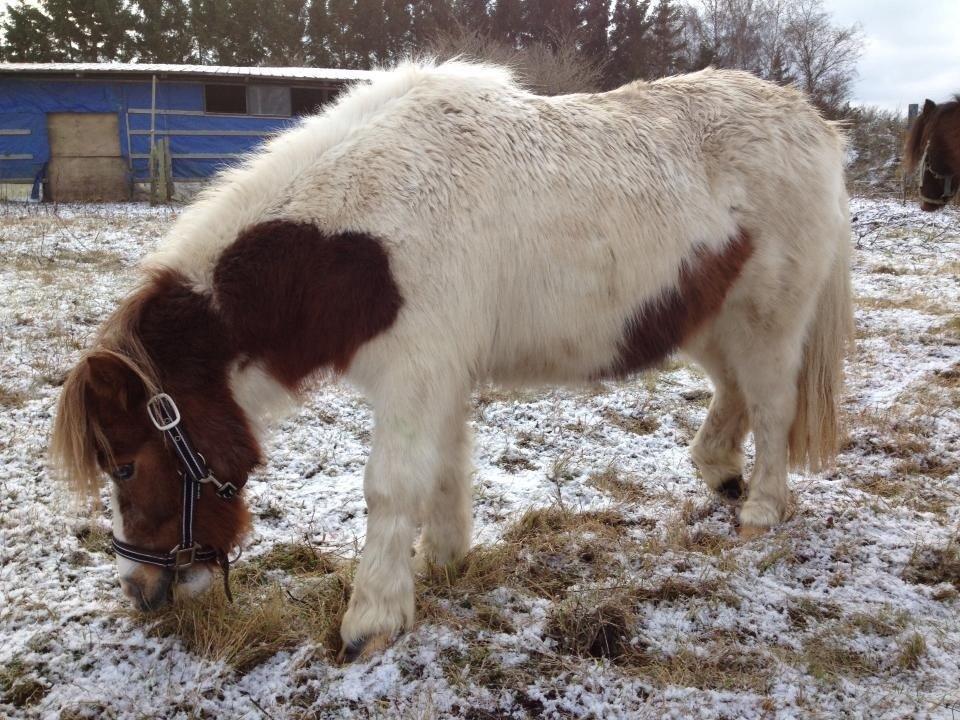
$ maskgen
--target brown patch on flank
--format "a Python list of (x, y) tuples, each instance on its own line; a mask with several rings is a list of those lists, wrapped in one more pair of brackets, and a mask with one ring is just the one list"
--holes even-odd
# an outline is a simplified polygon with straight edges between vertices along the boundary
[(339, 372), (345, 371), (359, 347), (393, 325), (403, 302), (390, 270), (389, 258), (380, 241), (364, 233), (325, 234), (312, 224), (278, 220), (252, 225), (222, 254), (214, 273), (215, 292), (224, 320), (232, 330), (233, 341), (239, 351), (263, 360), (280, 381), (293, 388), (319, 368), (331, 366)]
[(700, 328), (703, 323), (719, 311), (730, 289), (736, 282), (753, 251), (753, 243), (748, 233), (741, 229), (738, 235), (725, 245), (719, 252), (699, 247), (691, 259), (682, 265), (676, 285), (662, 293), (660, 297), (643, 303), (627, 326), (621, 345), (620, 356), (611, 368), (600, 374), (621, 377), (652, 366), (677, 349)]

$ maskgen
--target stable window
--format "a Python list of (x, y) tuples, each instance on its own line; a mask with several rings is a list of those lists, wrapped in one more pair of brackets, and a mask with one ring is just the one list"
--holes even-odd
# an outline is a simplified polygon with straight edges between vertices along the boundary
[(287, 87), (274, 85), (252, 85), (247, 88), (247, 108), (250, 115), (281, 116), (286, 117), (291, 115), (291, 89)]
[(293, 87), (291, 91), (291, 108), (292, 114), (298, 116), (316, 113), (326, 104), (332, 101), (340, 92), (340, 88), (319, 88)]
[(204, 85), (206, 113), (247, 114), (247, 88), (242, 85), (211, 85)]

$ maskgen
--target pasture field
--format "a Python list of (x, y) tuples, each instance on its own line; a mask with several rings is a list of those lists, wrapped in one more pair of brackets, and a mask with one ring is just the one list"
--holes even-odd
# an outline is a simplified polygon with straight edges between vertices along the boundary
[(99, 507), (73, 501), (49, 476), (45, 448), (59, 383), (102, 319), (131, 287), (136, 261), (153, 247), (178, 210), (137, 206), (0, 206), (0, 717), (59, 718), (648, 718), (903, 718), (960, 717), (960, 213), (956, 207), (934, 217), (894, 201), (853, 200), (858, 353), (848, 362), (847, 437), (835, 470), (821, 476), (791, 475), (796, 504), (790, 520), (752, 540), (737, 536), (734, 509), (708, 494), (690, 462), (686, 449), (706, 411), (712, 389), (701, 372), (679, 360), (630, 382), (537, 391), (482, 388), (474, 398), (476, 547), (460, 567), (435, 569), (418, 583), (418, 624), (381, 657), (344, 667), (336, 664), (337, 631), (355, 555), (363, 540), (362, 468), (370, 445), (371, 415), (362, 398), (347, 387), (318, 383), (299, 412), (276, 429), (268, 448), (269, 461), (246, 487), (257, 525), (232, 575), (236, 605), (227, 605), (219, 586), (195, 604), (141, 618), (125, 607), (109, 548), (107, 492)]

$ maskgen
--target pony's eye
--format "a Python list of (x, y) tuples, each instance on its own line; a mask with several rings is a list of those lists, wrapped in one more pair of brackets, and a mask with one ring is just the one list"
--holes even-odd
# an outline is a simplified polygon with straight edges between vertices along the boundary
[(111, 474), (114, 479), (121, 481), (129, 480), (134, 474), (134, 463), (128, 463), (116, 467)]

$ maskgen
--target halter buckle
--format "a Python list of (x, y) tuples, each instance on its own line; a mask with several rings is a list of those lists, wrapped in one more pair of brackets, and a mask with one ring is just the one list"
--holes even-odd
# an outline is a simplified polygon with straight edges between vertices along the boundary
[(171, 550), (171, 554), (174, 559), (173, 569), (176, 571), (190, 567), (194, 563), (197, 550), (197, 546), (195, 542), (193, 545), (187, 548), (182, 548), (178, 545)]
[[(178, 407), (170, 395), (164, 393), (160, 393), (150, 398), (146, 406), (149, 418), (156, 428), (163, 432), (170, 430), (175, 427), (180, 423), (181, 417)], [(163, 412), (168, 409), (172, 410), (174, 417), (171, 421), (166, 421)]]

